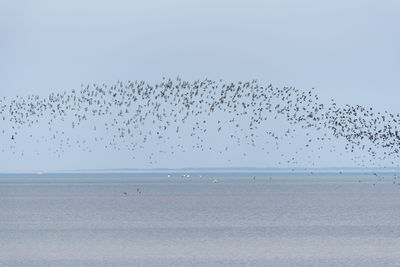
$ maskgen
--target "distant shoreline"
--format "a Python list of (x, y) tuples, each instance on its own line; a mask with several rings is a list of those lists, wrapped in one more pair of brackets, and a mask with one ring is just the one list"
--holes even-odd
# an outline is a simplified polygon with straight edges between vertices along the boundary
[(400, 172), (400, 168), (383, 168), (385, 167), (377, 168), (353, 168), (347, 167), (339, 168), (341, 167), (323, 168), (250, 168), (244, 167), (242, 168), (193, 168), (171, 169), (117, 169), (95, 170), (90, 169), (86, 170), (40, 170), (18, 171), (0, 171), (0, 174), (34, 174), (38, 175), (45, 174), (126, 174), (167, 173), (165, 174), (172, 173), (212, 173), (312, 173), (362, 173), (360, 172), (369, 173), (393, 173)]

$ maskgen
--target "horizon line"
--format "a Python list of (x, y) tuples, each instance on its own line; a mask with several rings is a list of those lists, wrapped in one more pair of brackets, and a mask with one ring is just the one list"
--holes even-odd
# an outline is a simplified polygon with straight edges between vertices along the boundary
[(118, 173), (166, 173), (170, 172), (172, 173), (195, 172), (201, 171), (204, 172), (269, 172), (308, 172), (312, 171), (321, 172), (328, 171), (343, 172), (366, 171), (380, 171), (391, 172), (396, 171), (400, 172), (400, 167), (196, 167), (187, 167), (183, 168), (132, 168), (120, 168), (98, 169), (81, 169), (59, 170), (46, 170), (42, 169), (36, 170), (0, 170), (0, 174), (65, 174), (69, 173), (74, 174), (85, 173), (89, 174), (91, 173), (95, 174)]

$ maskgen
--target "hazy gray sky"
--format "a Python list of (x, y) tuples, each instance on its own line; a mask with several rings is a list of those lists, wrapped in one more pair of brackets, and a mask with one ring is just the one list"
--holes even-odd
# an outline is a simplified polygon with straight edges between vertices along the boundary
[[(333, 98), (340, 103), (361, 104), (398, 113), (400, 94), (400, 2), (395, 0), (378, 1), (358, 0), (313, 1), (309, 0), (245, 1), (213, 1), (209, 0), (193, 1), (173, 1), (161, 0), (139, 1), (10, 1), (0, 0), (0, 95), (9, 97), (33, 93), (45, 96), (49, 92), (67, 90), (80, 87), (81, 83), (112, 83), (118, 80), (144, 79), (148, 81), (159, 81), (163, 76), (174, 77), (178, 75), (189, 80), (207, 77), (212, 79), (241, 80), (255, 79), (278, 86), (293, 86), (306, 90), (312, 87), (326, 100)], [(12, 157), (3, 153), (0, 158), (5, 163), (0, 169), (34, 168), (70, 168), (83, 166), (73, 153), (64, 157), (63, 162), (47, 157), (36, 159), (25, 157)], [(109, 158), (101, 159), (95, 157), (89, 167), (99, 167), (94, 162), (111, 167), (139, 167), (129, 166), (129, 161), (110, 162)], [(2, 140), (0, 144), (5, 147), (8, 140)], [(252, 165), (250, 160), (242, 165)], [(333, 161), (331, 165), (342, 164)]]

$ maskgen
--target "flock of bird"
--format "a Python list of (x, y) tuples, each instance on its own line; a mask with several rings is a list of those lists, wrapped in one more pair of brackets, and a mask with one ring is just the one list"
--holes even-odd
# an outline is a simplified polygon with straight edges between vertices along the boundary
[[(186, 151), (187, 147), (181, 143), (173, 144), (172, 139), (183, 135), (192, 140), (191, 148), (203, 151), (213, 151), (213, 146), (208, 142), (211, 130), (214, 135), (222, 136), (228, 143), (219, 153), (223, 153), (232, 148), (232, 144), (239, 146), (243, 144), (255, 147), (265, 146), (259, 141), (269, 137), (279, 146), (280, 139), (289, 138), (296, 138), (296, 131), (300, 129), (306, 133), (305, 147), (310, 147), (313, 142), (323, 143), (318, 148), (324, 147), (324, 142), (332, 144), (332, 139), (340, 139), (348, 152), (359, 151), (369, 155), (369, 163), (362, 160), (359, 164), (366, 167), (375, 161), (389, 159), (395, 166), (399, 155), (400, 143), (400, 131), (398, 127), (400, 120), (400, 115), (387, 112), (376, 112), (371, 107), (344, 105), (339, 105), (333, 101), (323, 104), (313, 90), (304, 91), (291, 87), (278, 88), (253, 81), (228, 83), (208, 79), (191, 81), (185, 81), (178, 77), (174, 79), (163, 78), (161, 82), (154, 84), (138, 81), (118, 82), (112, 85), (100, 84), (82, 85), (81, 89), (54, 93), (44, 97), (38, 95), (18, 96), (12, 98), (0, 97), (0, 137), (10, 140), (2, 151), (15, 149), (23, 132), (34, 138), (34, 128), (47, 126), (48, 136), (41, 131), (37, 142), (58, 141), (59, 145), (55, 147), (53, 153), (59, 156), (69, 147), (76, 146), (86, 151), (92, 151), (91, 142), (99, 143), (107, 149), (127, 149), (133, 153), (138, 149), (144, 149), (147, 143), (161, 143), (169, 147), (169, 153), (173, 154), (176, 150)], [(288, 128), (281, 132), (265, 127), (270, 121), (283, 118)], [(73, 141), (70, 134), (80, 128), (85, 129), (79, 136), (81, 140)], [(157, 153), (153, 151), (149, 159), (153, 162)], [(294, 159), (291, 155), (287, 163), (293, 163)], [(93, 134), (88, 134), (88, 126)]]

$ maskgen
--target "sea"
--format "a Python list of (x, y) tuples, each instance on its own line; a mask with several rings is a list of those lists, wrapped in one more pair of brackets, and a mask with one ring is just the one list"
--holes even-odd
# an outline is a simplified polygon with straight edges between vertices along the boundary
[(0, 266), (400, 266), (400, 183), (393, 174), (318, 172), (203, 172), (101, 173), (50, 173), (0, 174)]

